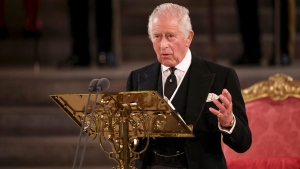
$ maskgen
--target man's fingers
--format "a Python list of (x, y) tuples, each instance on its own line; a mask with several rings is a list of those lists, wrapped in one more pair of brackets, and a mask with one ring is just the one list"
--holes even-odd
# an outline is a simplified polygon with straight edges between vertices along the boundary
[(210, 112), (217, 116), (218, 116), (220, 112), (217, 110), (211, 107), (209, 109)]
[(232, 101), (231, 95), (227, 89), (223, 89), (222, 94), (225, 98), (226, 97), (229, 102), (233, 102)]

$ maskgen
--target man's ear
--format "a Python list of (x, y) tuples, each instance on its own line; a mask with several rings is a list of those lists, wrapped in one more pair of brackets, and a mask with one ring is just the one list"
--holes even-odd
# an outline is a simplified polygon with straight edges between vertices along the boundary
[(186, 46), (189, 47), (192, 41), (194, 34), (194, 33), (191, 29), (186, 40)]

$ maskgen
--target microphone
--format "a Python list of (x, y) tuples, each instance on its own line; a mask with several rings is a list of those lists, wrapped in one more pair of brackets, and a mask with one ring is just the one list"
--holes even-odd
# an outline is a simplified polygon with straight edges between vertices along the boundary
[(81, 130), (79, 135), (79, 139), (77, 145), (77, 147), (74, 160), (73, 163), (73, 168), (71, 169), (75, 169), (74, 168), (76, 164), (77, 156), (79, 148), (79, 145), (81, 141), (82, 135), (83, 130), (87, 114), (88, 110), (88, 106), (90, 101), (91, 92), (97, 91), (96, 92), (95, 99), (91, 112), (91, 116), (88, 127), (87, 132), (84, 143), (80, 161), (79, 168), (80, 169), (82, 165), (85, 153), (87, 140), (91, 127), (93, 120), (96, 103), (99, 93), (99, 91), (103, 91), (108, 89), (110, 85), (110, 83), (108, 79), (106, 78), (103, 78), (99, 79), (94, 79), (90, 82), (89, 87), (89, 93), (85, 109), (84, 117), (82, 121)]
[[(94, 91), (96, 91), (96, 87), (99, 80), (100, 79), (94, 79), (90, 82), (88, 91), (89, 91), (87, 102), (85, 107), (85, 111), (83, 117), (81, 125), (81, 129), (79, 134), (78, 143), (77, 141), (77, 146), (75, 154), (75, 159), (74, 157), (73, 165), (72, 169), (74, 169), (77, 161), (77, 157), (80, 146), (82, 135), (84, 127), (84, 125), (86, 121), (86, 117), (88, 110), (88, 106), (90, 101), (91, 93)], [(84, 148), (83, 152), (84, 151), (81, 156), (81, 160), (80, 167), (81, 168), (83, 157), (84, 159), (84, 154), (86, 145), (86, 141), (84, 144)]]
[(91, 92), (96, 91), (96, 87), (99, 80), (100, 79), (94, 79), (90, 82), (89, 86), (89, 90), (87, 91)]
[(108, 89), (110, 85), (110, 81), (106, 78), (100, 78), (102, 79), (98, 80), (96, 87), (96, 90), (99, 91), (103, 91)]

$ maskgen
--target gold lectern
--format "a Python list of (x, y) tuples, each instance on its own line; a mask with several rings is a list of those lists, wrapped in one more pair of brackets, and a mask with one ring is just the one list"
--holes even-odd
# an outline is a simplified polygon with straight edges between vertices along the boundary
[[(84, 132), (89, 131), (89, 136), (93, 139), (98, 138), (101, 149), (105, 152), (109, 154), (109, 158), (115, 160), (118, 164), (117, 169), (133, 169), (133, 161), (134, 161), (140, 158), (140, 154), (144, 152), (148, 147), (150, 138), (165, 137), (194, 137), (192, 130), (192, 126), (188, 126), (183, 120), (159, 94), (155, 91), (132, 91), (134, 92), (100, 93), (97, 98), (95, 93), (91, 95), (87, 110), (86, 117), (84, 117), (86, 108), (86, 102), (88, 98), (88, 94), (55, 94), (50, 96), (78, 125), (83, 127)], [(135, 149), (139, 143), (139, 139), (147, 139), (147, 145), (144, 150), (137, 152)], [(107, 150), (103, 145), (104, 139), (111, 145), (111, 151)], [(84, 121), (83, 126), (82, 125), (83, 119), (88, 119)]]

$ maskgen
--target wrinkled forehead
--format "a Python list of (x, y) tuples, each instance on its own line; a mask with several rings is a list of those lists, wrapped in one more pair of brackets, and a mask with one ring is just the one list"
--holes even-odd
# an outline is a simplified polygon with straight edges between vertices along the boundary
[(178, 20), (177, 18), (169, 17), (157, 17), (153, 18), (152, 22), (152, 26), (178, 26)]

